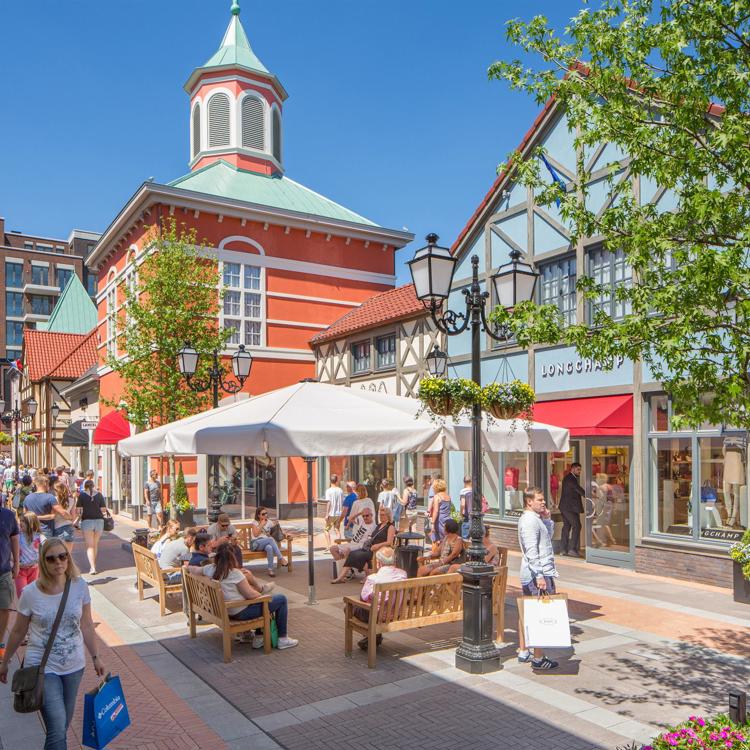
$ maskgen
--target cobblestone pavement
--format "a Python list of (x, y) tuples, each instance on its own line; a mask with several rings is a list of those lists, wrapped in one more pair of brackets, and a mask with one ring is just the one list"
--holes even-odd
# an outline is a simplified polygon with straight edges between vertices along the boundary
[[(122, 678), (134, 725), (110, 746), (138, 750), (213, 748), (329, 750), (336, 739), (360, 750), (447, 748), (544, 748), (551, 750), (612, 750), (633, 740), (645, 741), (662, 726), (696, 713), (712, 713), (725, 708), (729, 688), (750, 683), (750, 645), (747, 610), (731, 601), (731, 591), (565, 560), (560, 563), (560, 589), (568, 592), (574, 649), (557, 652), (562, 668), (555, 673), (535, 674), (515, 660), (518, 556), (511, 552), (502, 671), (486, 676), (470, 676), (453, 668), (454, 647), (460, 638), (460, 622), (387, 635), (374, 670), (367, 669), (365, 654), (357, 650), (351, 659), (344, 656), (341, 595), (358, 593), (359, 583), (330, 586), (331, 562), (322, 555), (315, 564), (318, 604), (309, 607), (304, 538), (297, 542), (294, 573), (279, 572), (275, 583), (290, 601), (290, 634), (300, 639), (299, 648), (265, 655), (245, 645), (235, 646), (233, 663), (223, 664), (218, 629), (204, 626), (191, 641), (177, 600), (170, 601), (170, 614), (160, 619), (155, 598), (137, 601), (131, 555), (116, 534), (127, 538), (130, 526), (123, 519), (105, 540), (100, 560), (100, 575), (91, 581), (93, 607), (109, 670)], [(36, 716), (19, 717), (9, 712), (7, 689), (0, 691), (0, 748), (39, 747), (40, 726)], [(77, 747), (83, 704), (80, 700), (70, 737), (70, 747)], [(96, 682), (90, 668), (83, 683), (86, 690)], [(75, 555), (86, 571), (81, 544)], [(252, 567), (264, 579), (264, 565)]]

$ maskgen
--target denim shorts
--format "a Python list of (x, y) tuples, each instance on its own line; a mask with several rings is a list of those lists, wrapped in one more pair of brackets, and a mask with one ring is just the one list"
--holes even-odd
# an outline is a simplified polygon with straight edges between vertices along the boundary
[(15, 587), (12, 572), (8, 572), (0, 574), (0, 610), (9, 610), (13, 605), (15, 594)]
[(71, 543), (74, 539), (74, 529), (72, 525), (67, 525), (60, 528), (56, 528), (54, 533), (54, 537), (58, 538), (65, 542)]
[(81, 530), (85, 532), (88, 531), (103, 533), (104, 523), (104, 519), (86, 519), (81, 521), (80, 526)]
[(154, 515), (162, 513), (162, 508), (161, 503), (157, 501), (158, 502), (149, 502), (147, 505), (147, 513), (150, 515)]

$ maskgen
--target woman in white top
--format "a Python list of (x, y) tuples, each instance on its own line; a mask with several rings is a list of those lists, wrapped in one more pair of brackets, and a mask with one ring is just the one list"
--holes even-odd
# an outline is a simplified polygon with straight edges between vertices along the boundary
[(275, 524), (268, 520), (268, 512), (265, 508), (257, 507), (255, 513), (255, 519), (251, 524), (250, 528), (252, 540), (251, 541), (251, 549), (254, 551), (265, 551), (267, 558), (269, 576), (274, 577), (275, 573), (273, 566), (274, 559), (279, 559), (281, 566), (286, 566), (288, 562), (279, 549), (276, 539), (269, 535)]
[(64, 612), (45, 667), (42, 715), (46, 731), (45, 750), (67, 750), (66, 734), (74, 712), (77, 694), (85, 666), (84, 643), (92, 658), (96, 674), (100, 676), (107, 672), (99, 654), (99, 640), (96, 635), (92, 618), (88, 588), (63, 541), (58, 537), (45, 540), (40, 549), (38, 579), (24, 588), (17, 607), (17, 614), (4, 656), (0, 662), (0, 682), (7, 682), (8, 665), (28, 633), (28, 643), (24, 657), (24, 667), (40, 665), (66, 585), (69, 581), (69, 590)]
[(394, 488), (393, 480), (384, 477), (381, 483), (382, 490), (379, 494), (377, 500), (379, 509), (383, 507), (391, 512), (393, 522), (397, 528), (401, 514), (401, 507), (398, 493)]
[(57, 503), (65, 512), (62, 514), (56, 512), (54, 518), (54, 536), (62, 540), (70, 553), (73, 550), (74, 530), (73, 524), (77, 516), (76, 504), (71, 494), (67, 484), (64, 480), (58, 480), (54, 486), (54, 492), (57, 499)]
[(356, 485), (356, 492), (358, 499), (353, 503), (346, 522), (349, 528), (353, 528), (356, 522), (362, 516), (364, 509), (370, 509), (373, 519), (375, 516), (375, 506), (372, 500), (368, 495), (367, 487), (363, 484)]
[[(222, 542), (217, 549), (212, 563), (204, 566), (188, 566), (188, 571), (194, 575), (204, 575), (220, 582), (230, 619), (237, 620), (252, 620), (262, 616), (262, 604), (256, 604), (229, 606), (231, 602), (241, 600), (251, 600), (261, 597), (261, 593), (250, 585), (240, 568), (230, 544)], [(274, 594), (269, 604), (270, 612), (275, 618), (279, 636), (277, 648), (282, 649), (292, 648), (298, 644), (298, 640), (289, 638), (287, 633), (288, 605), (286, 597), (281, 594)], [(252, 641), (252, 648), (263, 648), (263, 637), (257, 631)]]

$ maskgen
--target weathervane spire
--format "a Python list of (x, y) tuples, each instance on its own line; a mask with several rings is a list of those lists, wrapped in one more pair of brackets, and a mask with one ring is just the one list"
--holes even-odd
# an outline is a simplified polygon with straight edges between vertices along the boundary
[(233, 0), (231, 8), (231, 14), (234, 15), (238, 16), (240, 13), (240, 8), (238, 0)]

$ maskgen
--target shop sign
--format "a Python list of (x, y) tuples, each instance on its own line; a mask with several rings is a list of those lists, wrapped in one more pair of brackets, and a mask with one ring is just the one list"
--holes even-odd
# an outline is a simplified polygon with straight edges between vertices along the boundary
[(520, 518), (523, 512), (524, 511), (518, 510), (506, 510), (504, 515), (508, 518)]
[(633, 375), (632, 370), (632, 362), (621, 356), (615, 357), (612, 362), (607, 364), (588, 358), (580, 358), (572, 347), (536, 351), (536, 392), (545, 393), (566, 390), (573, 390), (631, 384)]
[(744, 532), (739, 530), (716, 528), (706, 528), (701, 530), (701, 538), (735, 542), (741, 540)]
[(612, 367), (605, 368), (603, 364), (587, 358), (574, 360), (560, 361), (542, 365), (541, 378), (552, 378), (557, 376), (596, 372), (601, 372), (615, 370), (623, 366), (625, 361), (623, 356), (618, 356), (615, 360)]
[(85, 430), (95, 430), (98, 425), (98, 420), (83, 420), (81, 423), (81, 428)]

